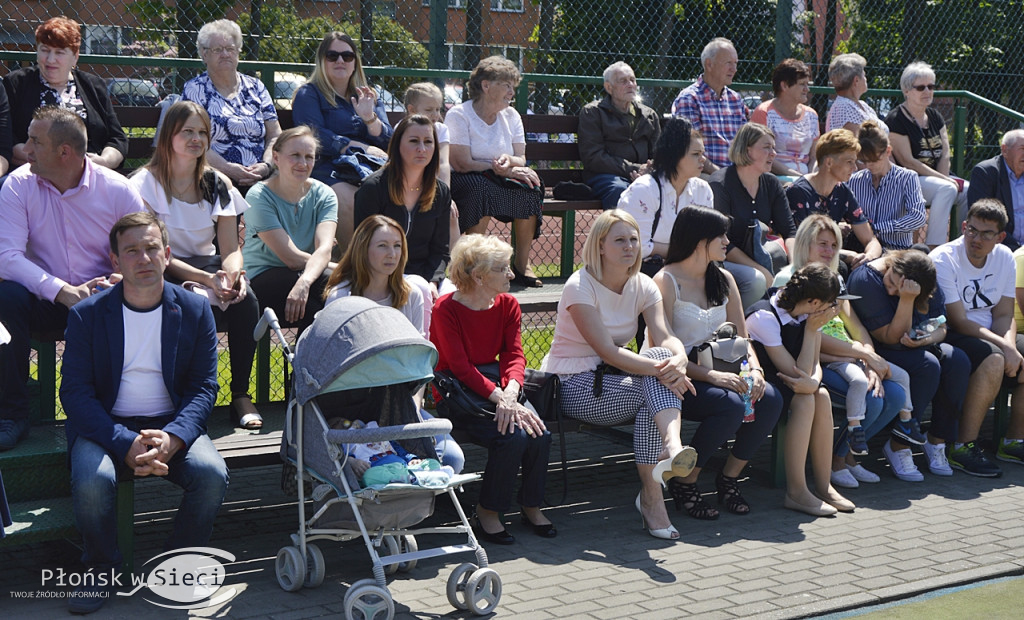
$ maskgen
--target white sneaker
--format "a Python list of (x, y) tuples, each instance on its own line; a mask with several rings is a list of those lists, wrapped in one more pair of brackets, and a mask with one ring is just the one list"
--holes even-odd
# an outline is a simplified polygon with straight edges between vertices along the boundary
[(883, 446), (883, 452), (889, 464), (894, 475), (901, 480), (911, 482), (921, 482), (925, 479), (914, 463), (912, 453), (909, 448), (899, 450), (894, 452), (891, 447), (888, 441)]
[(876, 474), (868, 470), (859, 463), (853, 466), (847, 466), (848, 470), (857, 481), (863, 483), (876, 483), (880, 482), (880, 477)]
[(953, 471), (947, 460), (945, 448), (945, 444), (932, 444), (926, 441), (923, 445), (923, 449), (928, 459), (930, 473), (941, 476), (953, 476)]
[(832, 486), (837, 487), (851, 489), (859, 487), (859, 483), (852, 473), (847, 469), (842, 469), (838, 471), (831, 471), (830, 478)]

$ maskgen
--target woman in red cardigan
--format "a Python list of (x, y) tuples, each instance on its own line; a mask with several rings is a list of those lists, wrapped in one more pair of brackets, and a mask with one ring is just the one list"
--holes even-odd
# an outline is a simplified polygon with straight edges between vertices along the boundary
[[(497, 238), (476, 234), (464, 235), (451, 251), (450, 278), (458, 290), (440, 297), (434, 306), (429, 337), (439, 351), (438, 370), (448, 370), (466, 387), (496, 404), (496, 418), (457, 417), (452, 423), (470, 433), (474, 441), (488, 448), (488, 457), (474, 523), (478, 535), (483, 541), (506, 545), (514, 543), (515, 538), (505, 530), (499, 514), (510, 510), (516, 476), (522, 467), (522, 482), (518, 497), (522, 520), (537, 536), (552, 538), (558, 533), (540, 509), (543, 499), (551, 436), (531, 405), (518, 403), (526, 362), (520, 338), (521, 310), (516, 299), (508, 293), (512, 272), (510, 265), (513, 248)], [(498, 383), (486, 377), (478, 367), (496, 362), (498, 367)]]

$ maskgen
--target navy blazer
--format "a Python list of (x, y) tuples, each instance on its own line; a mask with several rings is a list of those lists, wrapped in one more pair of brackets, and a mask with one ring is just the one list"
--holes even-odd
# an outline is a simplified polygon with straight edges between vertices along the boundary
[[(60, 396), (67, 418), (66, 428), (69, 451), (79, 436), (91, 439), (123, 462), (137, 434), (114, 421), (110, 414), (117, 399), (124, 357), (123, 288), (120, 284), (74, 305), (69, 312), (65, 339)], [(161, 357), (163, 379), (175, 407), (174, 417), (162, 430), (183, 439), (187, 449), (200, 436), (206, 433), (206, 421), (214, 405), (218, 389), (217, 374), (217, 335), (209, 300), (165, 281), (162, 302)]]
[[(1008, 222), (1005, 230), (1007, 234), (1003, 243), (1015, 251), (1020, 245), (1014, 237), (1014, 210), (1013, 197), (1005, 161), (1000, 155), (978, 163), (971, 171), (967, 197), (968, 205), (972, 205), (978, 200), (984, 198), (995, 198), (1001, 201), (1007, 210)], [(1019, 206), (1024, 209), (1024, 204)]]

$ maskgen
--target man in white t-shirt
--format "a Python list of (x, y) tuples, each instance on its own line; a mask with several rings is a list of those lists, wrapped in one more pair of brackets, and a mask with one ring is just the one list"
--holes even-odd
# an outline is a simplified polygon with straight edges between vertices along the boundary
[(206, 422), (215, 401), (217, 390), (217, 335), (208, 299), (163, 281), (163, 275), (171, 254), (165, 227), (152, 213), (140, 212), (123, 216), (109, 234), (112, 266), (124, 276), (122, 282), (73, 306), (69, 313), (60, 397), (67, 416), (66, 430), (71, 469), (73, 512), (83, 539), (83, 563), (98, 576), (68, 600), (72, 613), (91, 613), (102, 606), (112, 591), (111, 579), (123, 560), (117, 545), (116, 480), (153, 475), (165, 477), (185, 491), (164, 550), (206, 546), (229, 481), (227, 468), (206, 432)]
[[(1013, 411), (1007, 435), (998, 446), (996, 458), (1010, 462), (1024, 462), (1024, 365), (1024, 359), (1016, 344), (1016, 326), (1014, 320), (1015, 290), (1015, 265), (1011, 251), (1001, 243), (1006, 234), (1007, 216), (1003, 205), (996, 199), (982, 199), (972, 205), (962, 226), (962, 236), (933, 250), (930, 255), (935, 264), (937, 283), (946, 299), (946, 312), (949, 328), (945, 342), (963, 350), (971, 362), (971, 373), (954, 444), (947, 452), (949, 466), (977, 476), (998, 477), (1002, 471), (977, 444), (981, 424), (1005, 377), (1013, 379)], [(942, 462), (941, 455), (928, 453), (932, 473), (951, 476), (951, 469)]]

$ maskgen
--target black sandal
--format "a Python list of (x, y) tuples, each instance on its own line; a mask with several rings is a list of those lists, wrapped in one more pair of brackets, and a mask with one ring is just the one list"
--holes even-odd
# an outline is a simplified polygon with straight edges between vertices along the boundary
[(683, 483), (680, 478), (676, 477), (669, 480), (668, 489), (674, 500), (676, 509), (686, 511), (691, 517), (701, 520), (716, 520), (719, 516), (719, 512), (702, 498), (696, 483)]
[(531, 288), (539, 288), (543, 286), (543, 281), (535, 277), (527, 276), (516, 268), (513, 264), (512, 269), (514, 277), (511, 283), (521, 286)]
[(728, 477), (720, 472), (716, 479), (716, 483), (718, 502), (720, 505), (724, 502), (726, 507), (731, 513), (743, 515), (750, 513), (750, 507), (740, 492), (738, 485), (738, 477)]

